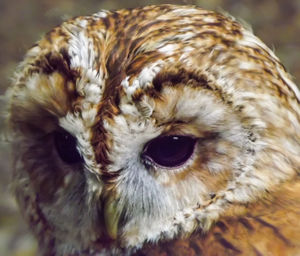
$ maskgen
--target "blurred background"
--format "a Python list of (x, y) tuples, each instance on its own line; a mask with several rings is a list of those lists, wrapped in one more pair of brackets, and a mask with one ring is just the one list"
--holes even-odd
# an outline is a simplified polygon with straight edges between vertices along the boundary
[[(0, 96), (4, 93), (10, 83), (10, 79), (18, 62), (20, 62), (27, 49), (46, 32), (63, 21), (73, 16), (90, 14), (103, 9), (115, 9), (163, 3), (195, 4), (203, 8), (220, 11), (224, 11), (246, 22), (252, 26), (255, 34), (259, 37), (272, 49), (281, 60), (298, 85), (300, 84), (300, 0), (189, 0), (183, 1), (142, 0), (138, 1), (130, 0), (60, 0), (0, 0)], [(0, 256), (35, 256), (36, 244), (21, 217), (10, 191), (10, 163), (11, 159), (8, 145), (0, 140)]]

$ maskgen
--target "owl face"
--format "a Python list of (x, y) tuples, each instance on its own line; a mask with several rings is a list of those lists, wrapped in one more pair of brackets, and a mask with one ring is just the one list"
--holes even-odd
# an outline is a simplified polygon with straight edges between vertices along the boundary
[(230, 17), (193, 7), (163, 5), (111, 12), (102, 11), (91, 16), (75, 18), (52, 30), (30, 49), (16, 74), (15, 83), (7, 93), (10, 100), (8, 124), (12, 131), (13, 150), (15, 155), (14, 174), (14, 186), (20, 207), (39, 241), (42, 253), (62, 255), (114, 251), (118, 253), (137, 249), (147, 242), (157, 242), (191, 234), (196, 230), (208, 231), (212, 223), (216, 221), (236, 204), (246, 204), (259, 198), (263, 193), (295, 175), (296, 169), (290, 166), (299, 166), (300, 125), (299, 120), (299, 92), (276, 57), (260, 40)]

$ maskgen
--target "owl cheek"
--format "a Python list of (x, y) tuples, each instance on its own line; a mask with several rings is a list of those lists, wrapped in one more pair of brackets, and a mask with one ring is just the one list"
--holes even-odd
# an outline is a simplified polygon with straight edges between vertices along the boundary
[[(22, 154), (22, 158), (17, 158), (15, 164), (15, 173), (19, 178), (20, 185), (22, 183), (22, 179), (30, 181), (30, 187), (29, 189), (34, 191), (38, 198), (37, 201), (45, 203), (50, 203), (54, 200), (54, 196), (59, 188), (63, 185), (63, 182), (65, 174), (64, 170), (61, 171), (57, 166), (55, 162), (51, 159), (50, 152), (45, 150), (51, 148), (51, 139), (47, 138), (44, 138), (37, 141), (30, 140), (22, 142), (27, 146), (20, 147), (19, 144), (13, 145), (14, 150), (20, 154)], [(24, 172), (24, 166), (27, 167)]]
[(195, 154), (187, 165), (187, 166), (173, 170), (156, 170), (153, 175), (157, 183), (158, 183), (167, 190), (170, 190), (177, 195), (175, 197), (179, 199), (184, 196), (185, 191), (192, 191), (191, 194), (196, 194), (204, 199), (211, 193), (225, 189), (228, 181), (232, 179), (232, 174), (233, 166), (235, 162), (235, 158), (238, 158), (239, 149), (232, 149), (232, 146), (230, 152), (225, 152), (225, 149), (221, 154), (216, 148), (215, 144), (209, 142), (197, 147)]

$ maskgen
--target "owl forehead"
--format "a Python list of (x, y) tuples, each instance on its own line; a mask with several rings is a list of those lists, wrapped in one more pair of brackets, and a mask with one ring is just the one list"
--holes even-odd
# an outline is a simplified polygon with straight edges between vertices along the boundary
[[(216, 13), (193, 7), (182, 7), (167, 5), (163, 5), (112, 12), (102, 11), (91, 16), (79, 17), (65, 22), (51, 31), (35, 46), (28, 53), (17, 79), (17, 84), (27, 84), (27, 90), (36, 95), (38, 101), (45, 96), (43, 103), (45, 107), (55, 113), (59, 112), (60, 117), (69, 112), (81, 112), (82, 131), (86, 130), (105, 117), (115, 115), (120, 112), (119, 104), (122, 97), (135, 104), (143, 99), (145, 94), (152, 98), (159, 97), (160, 90), (165, 86), (172, 86), (181, 83), (199, 90), (201, 86), (214, 92), (217, 97), (228, 94), (233, 90), (239, 90), (238, 98), (244, 95), (248, 97), (251, 90), (262, 87), (261, 77), (267, 77), (278, 89), (281, 94), (299, 94), (294, 84), (290, 82), (277, 58), (265, 45), (250, 32), (245, 30), (236, 22), (232, 19)], [(190, 80), (197, 81), (198, 87), (194, 85)], [(64, 106), (63, 110), (56, 111), (59, 106)], [(267, 86), (263, 89), (272, 91), (272, 88)], [(142, 105), (137, 110), (145, 109)], [(228, 99), (229, 103), (235, 99)], [(151, 111), (146, 111), (148, 116)], [(102, 137), (96, 140), (101, 141)]]
[[(248, 97), (255, 88), (261, 88), (261, 77), (266, 78), (278, 88), (280, 94), (294, 94), (299, 97), (299, 93), (294, 84), (290, 82), (277, 58), (262, 42), (232, 19), (216, 13), (189, 6), (181, 7), (169, 5), (163, 5), (111, 12), (102, 11), (90, 16), (83, 16), (67, 21), (52, 30), (29, 51), (17, 76), (16, 83), (38, 104), (64, 120), (60, 124), (74, 135), (83, 134), (82, 143), (90, 141), (94, 134), (104, 134), (104, 128), (98, 127), (99, 120), (118, 115), (122, 109), (119, 103), (128, 102), (135, 106), (142, 115), (151, 116), (151, 99), (159, 98), (164, 87), (182, 84), (199, 92), (201, 88), (209, 89), (222, 101), (225, 95), (231, 97), (233, 90), (238, 90), (237, 98)], [(100, 136), (91, 140), (98, 144), (106, 139)], [(263, 88), (273, 93), (272, 86)], [(69, 112), (75, 113), (75, 118), (70, 118)], [(239, 101), (229, 97), (228, 102)], [(171, 103), (170, 96), (166, 101)], [(76, 130), (72, 127), (83, 127)], [(144, 101), (146, 95), (148, 101)]]
[[(189, 6), (183, 6), (161, 5), (113, 12), (107, 11), (101, 11), (91, 16), (83, 16), (65, 22), (51, 31), (35, 46), (28, 53), (18, 78), (19, 82), (26, 79), (35, 73), (50, 74), (57, 72), (73, 84), (74, 94), (78, 95), (75, 105), (81, 108), (97, 108), (104, 103), (114, 104), (119, 101), (120, 94), (127, 96), (129, 100), (140, 98), (143, 93), (151, 91), (154, 86), (153, 82), (158, 75), (169, 72), (173, 74), (175, 70), (187, 70), (191, 73), (202, 74), (209, 74), (220, 81), (215, 84), (224, 90), (232, 90), (228, 87), (240, 86), (233, 84), (245, 77), (249, 80), (255, 76), (255, 69), (267, 76), (271, 80), (275, 80), (280, 75), (285, 86), (277, 85), (280, 91), (289, 94), (288, 90), (292, 91), (300, 98), (298, 91), (285, 75), (282, 67), (272, 52), (258, 39), (232, 19), (216, 13)], [(233, 73), (233, 69), (243, 71)], [(279, 71), (274, 74), (273, 67)], [(232, 81), (226, 81), (230, 76)], [(172, 82), (179, 82), (174, 78)]]
[[(31, 50), (33, 56), (35, 50), (45, 57), (49, 63), (49, 56), (57, 54), (66, 64), (75, 75), (76, 85), (76, 91), (89, 102), (96, 104), (100, 102), (104, 94), (118, 88), (122, 90), (130, 97), (136, 92), (150, 87), (155, 76), (165, 68), (172, 66), (176, 63), (180, 63), (184, 66), (189, 67), (196, 64), (189, 59), (196, 51), (200, 59), (201, 54), (207, 54), (211, 52), (216, 44), (226, 48), (241, 35), (240, 25), (232, 20), (216, 13), (197, 8), (187, 7), (174, 8), (173, 6), (165, 5), (162, 6), (118, 11), (114, 12), (102, 11), (91, 16), (80, 17), (66, 22), (51, 31), (41, 40), (36, 48)], [(58, 67), (58, 62), (54, 64), (53, 71)]]

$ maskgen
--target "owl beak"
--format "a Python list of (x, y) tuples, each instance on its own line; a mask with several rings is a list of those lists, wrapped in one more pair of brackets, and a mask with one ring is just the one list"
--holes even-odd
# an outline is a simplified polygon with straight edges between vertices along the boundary
[(116, 240), (118, 235), (118, 227), (120, 216), (120, 214), (118, 210), (117, 209), (117, 205), (116, 201), (110, 198), (104, 203), (104, 220), (106, 228), (107, 233), (111, 239)]

